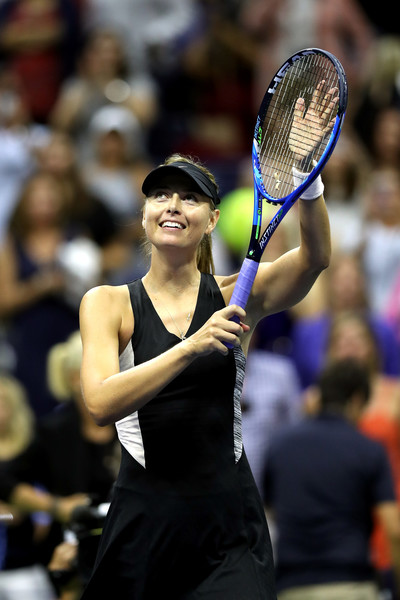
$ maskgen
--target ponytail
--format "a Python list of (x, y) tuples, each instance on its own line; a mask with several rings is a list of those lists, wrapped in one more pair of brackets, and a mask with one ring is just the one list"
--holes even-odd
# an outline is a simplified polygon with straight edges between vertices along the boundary
[(215, 269), (213, 257), (212, 252), (212, 243), (211, 234), (205, 234), (202, 239), (199, 246), (197, 253), (197, 266), (200, 272), (215, 274)]

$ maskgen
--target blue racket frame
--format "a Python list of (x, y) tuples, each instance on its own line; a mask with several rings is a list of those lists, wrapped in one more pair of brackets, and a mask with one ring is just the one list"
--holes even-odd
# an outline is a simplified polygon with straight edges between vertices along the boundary
[[(271, 81), (261, 104), (254, 131), (252, 150), (252, 159), (254, 186), (254, 201), (252, 231), (248, 251), (244, 260), (229, 305), (235, 304), (245, 308), (258, 268), (263, 253), (271, 237), (284, 217), (302, 194), (318, 176), (324, 167), (335, 147), (340, 135), (346, 111), (348, 93), (347, 82), (344, 70), (340, 62), (333, 54), (318, 48), (307, 48), (292, 55), (277, 72)], [(330, 59), (335, 66), (338, 74), (339, 86), (339, 93), (337, 113), (333, 127), (324, 151), (317, 163), (301, 184), (286, 197), (278, 199), (268, 194), (263, 183), (259, 158), (259, 144), (261, 140), (261, 124), (264, 120), (269, 104), (279, 84), (286, 72), (295, 62), (303, 57), (312, 54), (320, 54)], [(262, 234), (261, 235), (263, 200), (276, 205), (281, 205)]]

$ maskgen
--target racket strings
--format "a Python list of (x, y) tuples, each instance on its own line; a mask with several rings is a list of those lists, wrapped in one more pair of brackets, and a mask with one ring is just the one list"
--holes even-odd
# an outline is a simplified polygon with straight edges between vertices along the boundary
[[(332, 126), (328, 127), (324, 135), (321, 135), (321, 125), (317, 118), (308, 118), (306, 123), (304, 118), (308, 111), (322, 113), (326, 123), (332, 123), (336, 115), (337, 106), (334, 102), (332, 108), (326, 99), (329, 91), (338, 87), (338, 75), (334, 65), (325, 55), (314, 54), (300, 58), (290, 66), (279, 83), (267, 109), (262, 127), (262, 137), (259, 149), (259, 160), (264, 186), (268, 194), (278, 200), (287, 196), (294, 190), (292, 170), (295, 162), (295, 154), (302, 157), (301, 170), (309, 172), (322, 155), (327, 145)], [(294, 121), (296, 105), (299, 98), (304, 98), (304, 111), (298, 127)], [(317, 108), (314, 94), (317, 86), (320, 86), (319, 106)]]

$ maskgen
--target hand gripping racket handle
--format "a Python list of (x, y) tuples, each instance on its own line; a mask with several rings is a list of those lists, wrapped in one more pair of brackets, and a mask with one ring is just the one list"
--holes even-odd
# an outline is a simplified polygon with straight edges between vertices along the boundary
[[(229, 305), (235, 304), (244, 309), (246, 306), (249, 295), (258, 269), (259, 263), (248, 258), (245, 258), (238, 276)], [(235, 316), (231, 319), (239, 324), (240, 320)], [(233, 344), (226, 343), (227, 348), (232, 348)]]

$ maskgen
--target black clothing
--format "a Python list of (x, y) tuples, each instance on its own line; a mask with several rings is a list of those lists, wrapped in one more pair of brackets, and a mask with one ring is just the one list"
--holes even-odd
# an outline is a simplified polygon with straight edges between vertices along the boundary
[[(66, 404), (61, 405), (53, 412), (39, 420), (35, 439), (25, 452), (15, 459), (2, 466), (5, 472), (1, 474), (4, 479), (0, 489), (4, 499), (8, 499), (15, 486), (20, 482), (25, 482), (43, 489), (57, 496), (67, 496), (77, 493), (85, 493), (91, 496), (94, 503), (108, 502), (115, 479), (114, 461), (119, 458), (116, 436), (107, 443), (94, 443), (83, 438), (78, 408), (72, 400)], [(56, 545), (63, 541), (63, 526), (54, 520), (45, 541), (35, 547), (31, 559), (33, 564), (39, 561), (47, 564)], [(9, 551), (17, 555), (21, 553), (17, 541), (11, 545), (14, 535), (9, 535)], [(13, 558), (13, 565), (17, 562)]]
[[(121, 599), (152, 600), (156, 598), (226, 600), (275, 600), (272, 552), (262, 504), (241, 443), (239, 402), (245, 359), (241, 349), (234, 349), (225, 357), (218, 353), (196, 359), (142, 409), (116, 423), (123, 449), (121, 467), (107, 519), (93, 576), (83, 596), (87, 600), (109, 597)], [(166, 330), (141, 282), (137, 280), (129, 285), (136, 327), (130, 344), (121, 357), (121, 365), (127, 367), (152, 359), (180, 342), (179, 338)], [(213, 276), (202, 274), (197, 304), (188, 335), (200, 328), (215, 311), (224, 307), (223, 297)]]

